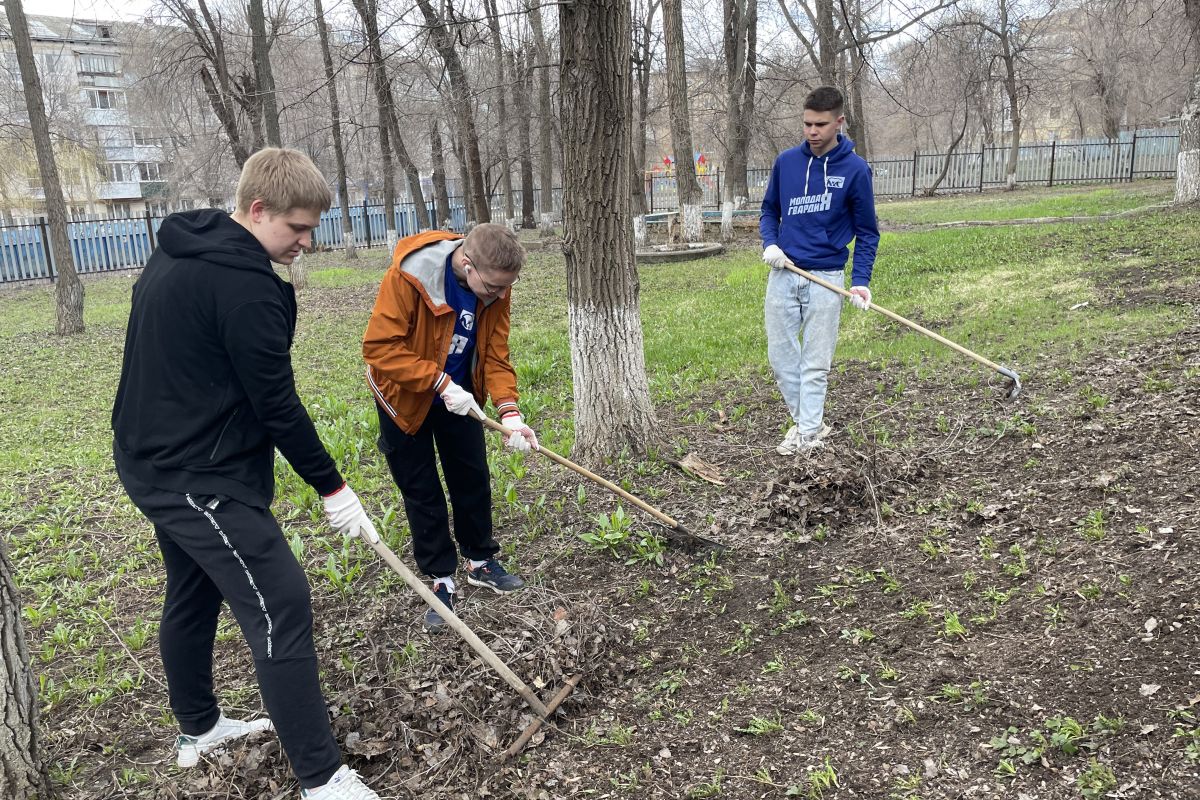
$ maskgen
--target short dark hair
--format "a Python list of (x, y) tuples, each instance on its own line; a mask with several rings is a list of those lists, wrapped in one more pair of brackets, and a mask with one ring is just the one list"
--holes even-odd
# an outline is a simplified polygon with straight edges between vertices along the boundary
[(804, 102), (804, 109), (822, 112), (833, 112), (834, 116), (839, 116), (843, 113), (844, 101), (842, 93), (836, 88), (832, 86), (820, 86), (809, 93)]

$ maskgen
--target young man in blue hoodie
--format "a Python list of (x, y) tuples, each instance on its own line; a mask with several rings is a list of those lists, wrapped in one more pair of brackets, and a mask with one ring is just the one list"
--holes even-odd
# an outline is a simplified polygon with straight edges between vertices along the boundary
[(760, 227), (764, 250), (762, 259), (771, 266), (766, 293), (765, 316), (769, 360), (793, 422), (776, 451), (785, 456), (807, 453), (822, 446), (831, 429), (823, 421), (825, 395), (839, 327), (842, 296), (786, 269), (791, 264), (831, 283), (844, 286), (844, 270), (851, 240), (855, 240), (851, 303), (865, 311), (872, 300), (869, 285), (879, 237), (875, 213), (871, 171), (866, 161), (854, 152), (854, 142), (839, 132), (844, 120), (842, 95), (834, 86), (816, 88), (805, 100), (803, 115), (805, 142), (780, 154), (775, 161), (762, 205)]

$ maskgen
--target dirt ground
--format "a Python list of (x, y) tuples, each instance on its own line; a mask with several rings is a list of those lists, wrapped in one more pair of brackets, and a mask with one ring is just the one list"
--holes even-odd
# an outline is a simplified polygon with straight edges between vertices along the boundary
[[(784, 413), (773, 386), (742, 381), (716, 386), (685, 408), (660, 408), (664, 435), (719, 468), (725, 485), (712, 485), (673, 468), (626, 464), (611, 472), (693, 531), (725, 545), (719, 553), (672, 543), (659, 564), (637, 559), (624, 544), (619, 557), (580, 541), (615, 504), (596, 486), (580, 505), (576, 477), (543, 460), (533, 461), (497, 533), (515, 546), (521, 571), (541, 578), (521, 595), (499, 598), (468, 586), (458, 599), (461, 615), (515, 671), (548, 698), (575, 672), (585, 677), (554, 720), (513, 762), (497, 758), (531, 718), (516, 694), (452, 634), (431, 638), (420, 630), (421, 605), (404, 587), (368, 602), (322, 596), (317, 607), (319, 646), (336, 734), (357, 768), (386, 796), (433, 798), (699, 797), (922, 798), (1200, 798), (1199, 583), (1200, 291), (1176, 298), (1192, 314), (1185, 330), (1156, 341), (1113, 349), (1080, 363), (1041, 357), (1023, 367), (1025, 390), (1015, 401), (1004, 401), (1005, 382), (968, 363), (934, 369), (842, 365), (831, 378), (828, 446), (807, 459), (776, 456)], [(268, 736), (185, 773), (169, 766), (170, 741), (128, 732), (123, 759), (149, 773), (149, 781), (118, 790), (111, 775), (94, 774), (79, 797), (279, 798), (297, 795), (276, 741)], [(71, 718), (50, 718), (76, 759), (105, 752), (93, 719), (70, 741)], [(252, 662), (235, 638), (220, 644), (226, 673), (250, 675)], [(630, 508), (637, 537), (663, 530)], [(1112, 302), (1133, 303), (1138, 292), (1114, 286)], [(373, 563), (362, 580), (382, 579), (386, 568)]]

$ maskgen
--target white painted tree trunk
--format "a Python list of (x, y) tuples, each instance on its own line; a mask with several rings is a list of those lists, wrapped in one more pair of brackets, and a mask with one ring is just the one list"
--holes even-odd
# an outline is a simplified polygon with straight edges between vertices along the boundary
[(305, 255), (302, 251), (288, 266), (289, 279), (294, 289), (298, 292), (307, 288), (308, 284), (308, 279), (307, 270), (305, 262)]
[(551, 212), (541, 212), (539, 222), (539, 235), (543, 238), (548, 238), (554, 236), (555, 232), (554, 227), (553, 216)]
[(399, 238), (397, 229), (389, 226), (386, 232), (386, 237), (388, 252), (390, 253), (394, 250)]
[(635, 215), (633, 222), (634, 241), (636, 248), (644, 248), (646, 245), (647, 231), (645, 217), (644, 215)]
[(702, 206), (698, 204), (689, 204), (682, 207), (683, 240), (688, 243), (703, 241), (703, 213)]
[(507, 217), (504, 223), (507, 228), (515, 233), (517, 229), (517, 219), (514, 217)]
[(357, 259), (356, 241), (354, 234), (352, 229), (343, 231), (343, 245), (346, 257), (349, 259)]
[(1177, 167), (1175, 203), (1190, 203), (1200, 200), (1200, 65), (1198, 65), (1192, 80), (1188, 97), (1184, 104), (1180, 119), (1180, 141)]
[(734, 239), (733, 219), (734, 203), (730, 201), (725, 201), (722, 206), (721, 231), (721, 240), (724, 242), (730, 242)]

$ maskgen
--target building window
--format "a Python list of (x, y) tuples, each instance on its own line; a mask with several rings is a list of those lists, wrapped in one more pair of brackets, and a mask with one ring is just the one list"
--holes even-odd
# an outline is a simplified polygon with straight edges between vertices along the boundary
[(115, 55), (108, 55), (84, 53), (78, 54), (78, 70), (80, 74), (106, 75), (119, 75), (119, 61)]
[(131, 218), (131, 208), (129, 202), (111, 202), (109, 209), (109, 217), (112, 219)]
[(145, 128), (133, 128), (133, 144), (140, 146), (145, 146), (154, 145), (156, 142), (149, 129)]
[(161, 164), (152, 162), (143, 162), (138, 164), (139, 177), (141, 181), (161, 181)]
[(106, 182), (115, 183), (132, 182), (138, 180), (138, 165), (130, 162), (110, 162), (101, 166), (101, 175)]
[(88, 97), (89, 107), (96, 109), (113, 109), (123, 107), (123, 93), (117, 91), (97, 89), (87, 89), (85, 91)]

